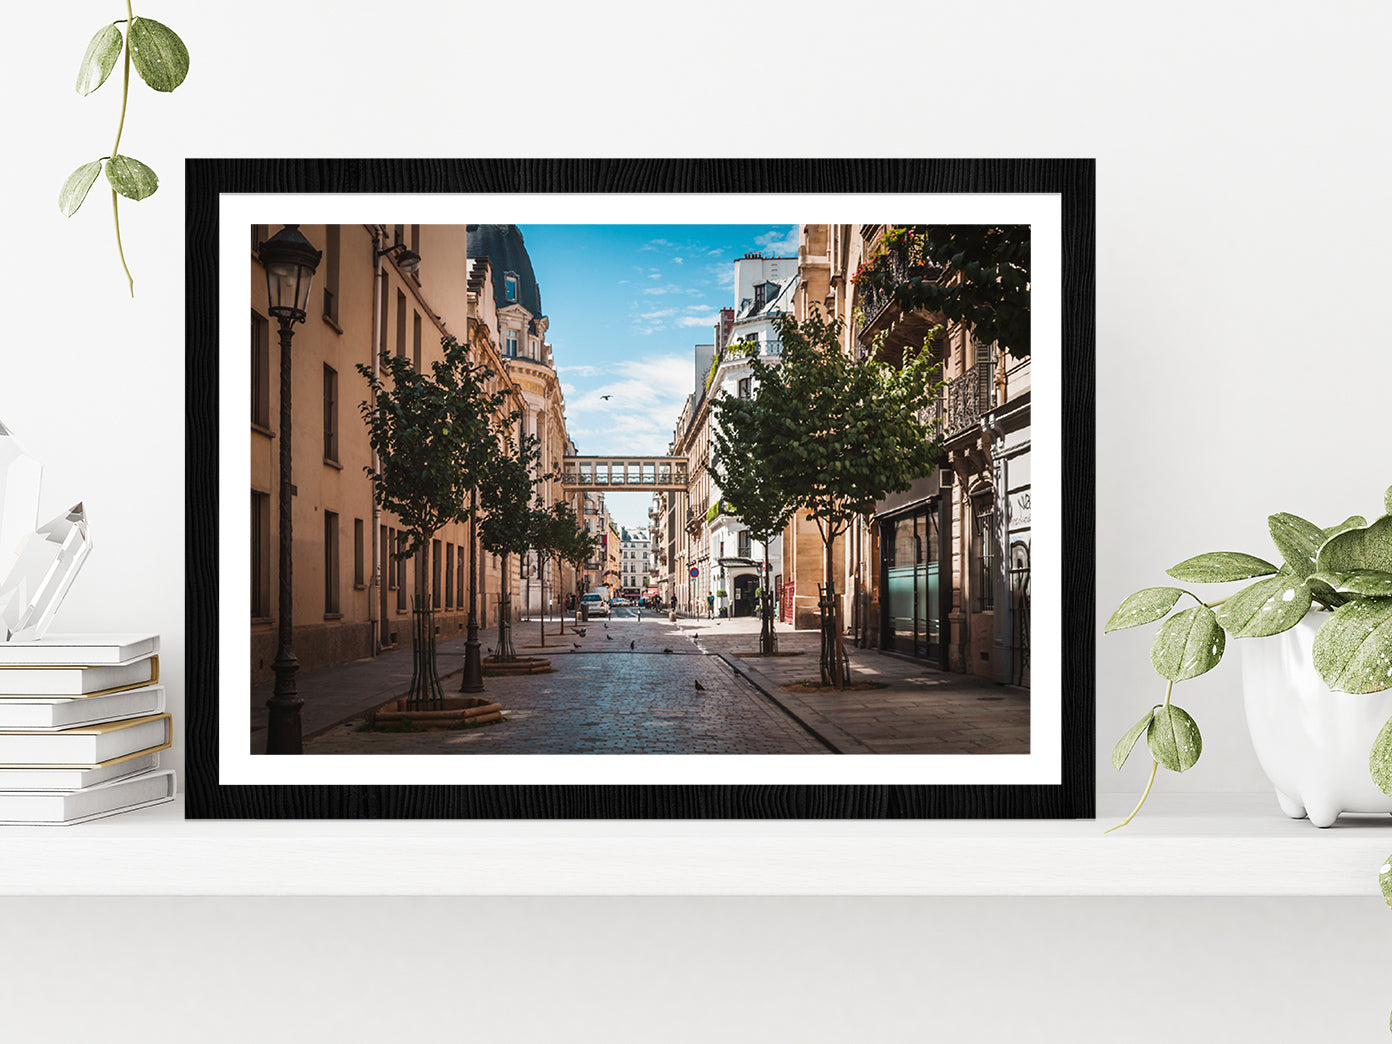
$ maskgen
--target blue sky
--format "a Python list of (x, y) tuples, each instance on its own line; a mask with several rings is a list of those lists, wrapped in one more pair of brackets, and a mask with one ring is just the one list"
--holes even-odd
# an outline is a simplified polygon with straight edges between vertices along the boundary
[[(711, 343), (720, 307), (734, 307), (733, 261), (747, 252), (760, 251), (767, 256), (796, 256), (796, 225), (519, 225), (541, 291), (542, 307), (550, 322), (548, 334), (565, 398), (568, 431), (582, 454), (665, 455), (681, 406), (694, 385), (694, 345)], [(646, 526), (650, 494), (609, 494), (605, 500), (617, 524), (633, 527)]]

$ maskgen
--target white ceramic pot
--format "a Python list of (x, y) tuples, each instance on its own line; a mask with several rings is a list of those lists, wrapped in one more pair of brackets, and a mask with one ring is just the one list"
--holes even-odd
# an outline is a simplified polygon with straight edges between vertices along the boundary
[(1377, 735), (1392, 713), (1392, 690), (1360, 695), (1331, 691), (1313, 665), (1312, 644), (1320, 625), (1329, 618), (1328, 612), (1311, 612), (1297, 626), (1272, 637), (1241, 639), (1244, 703), (1252, 741), (1262, 768), (1273, 785), (1282, 810), (1294, 819), (1307, 816), (1316, 827), (1330, 827), (1341, 812), (1375, 813), (1392, 811), (1392, 799), (1373, 784), (1369, 769), (1369, 753)]

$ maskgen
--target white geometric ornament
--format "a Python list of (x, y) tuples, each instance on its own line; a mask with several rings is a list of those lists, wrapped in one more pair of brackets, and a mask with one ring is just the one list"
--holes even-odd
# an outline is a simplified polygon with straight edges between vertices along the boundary
[(0, 583), (0, 632), (6, 641), (20, 642), (37, 641), (46, 633), (57, 610), (91, 549), (88, 524), (83, 506), (80, 502), (69, 511), (30, 533), (14, 556), (10, 570)]

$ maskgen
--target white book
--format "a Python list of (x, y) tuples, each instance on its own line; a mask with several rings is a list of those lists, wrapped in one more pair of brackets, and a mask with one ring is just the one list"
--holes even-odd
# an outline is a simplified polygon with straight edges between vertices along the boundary
[(93, 767), (21, 766), (0, 766), (0, 790), (36, 790), (61, 791), (82, 789), (155, 769), (159, 766), (160, 756), (157, 751), (148, 751), (125, 757), (112, 759)]
[(176, 785), (174, 770), (166, 769), (143, 773), (115, 781), (73, 791), (0, 791), (0, 825), (32, 824), (41, 825), (69, 825), (169, 801), (175, 797)]
[(122, 633), (116, 634), (49, 634), (38, 640), (25, 642), (0, 642), (0, 667), (15, 666), (90, 666), (128, 663), (149, 657), (159, 651), (159, 635), (144, 633)]
[(75, 698), (7, 697), (0, 700), (0, 729), (53, 731), (161, 713), (165, 708), (165, 691), (162, 685), (152, 685)]
[(156, 715), (50, 732), (0, 731), (0, 765), (93, 767), (111, 759), (170, 746), (172, 738), (170, 714)]
[(15, 696), (41, 696), (76, 697), (109, 692), (117, 689), (152, 685), (159, 681), (158, 655), (123, 664), (84, 666), (20, 666), (0, 667), (0, 698)]

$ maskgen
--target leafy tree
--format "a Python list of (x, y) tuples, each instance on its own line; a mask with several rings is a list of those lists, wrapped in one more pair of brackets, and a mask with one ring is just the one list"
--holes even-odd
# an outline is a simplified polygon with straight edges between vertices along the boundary
[[(467, 349), (450, 336), (442, 339), (443, 358), (433, 363), (429, 374), (417, 371), (409, 360), (383, 352), (378, 375), (362, 363), (355, 368), (369, 381), (369, 398), (359, 406), (381, 467), (365, 467), (378, 505), (399, 517), (405, 535), (392, 557), (402, 560), (428, 550), (434, 534), (447, 522), (469, 518), (469, 490), (496, 467), (498, 426), (511, 420), (504, 412), (506, 393), (489, 393), (485, 388), (486, 372), (469, 361)], [(435, 666), (433, 612), (428, 569), (417, 568), (414, 613), (413, 678), (407, 702), (413, 706), (440, 706), (444, 700)]]
[(776, 639), (773, 627), (773, 602), (766, 588), (769, 576), (768, 542), (781, 531), (795, 512), (797, 505), (793, 497), (776, 482), (766, 462), (765, 449), (774, 437), (763, 427), (773, 414), (760, 406), (757, 398), (740, 399), (723, 392), (713, 402), (714, 420), (712, 427), (713, 454), (710, 467), (713, 479), (721, 491), (721, 497), (740, 518), (752, 536), (764, 544), (764, 566), (761, 587), (761, 652), (768, 656), (776, 652)]
[[(596, 537), (584, 531), (572, 507), (564, 501), (558, 501), (547, 508), (534, 511), (532, 521), (532, 547), (537, 552), (543, 586), (547, 559), (571, 563), (587, 561), (597, 546)], [(542, 631), (542, 645), (545, 637), (543, 616)], [(564, 629), (564, 617), (562, 617), (562, 633)]]
[(533, 547), (533, 501), (536, 487), (547, 476), (535, 477), (540, 459), (539, 443), (535, 436), (524, 436), (519, 446), (510, 433), (502, 438), (503, 450), (481, 477), (479, 495), (482, 516), (479, 523), (479, 541), (485, 550), (502, 558), (501, 602), (498, 617), (499, 631), (495, 660), (513, 660), (517, 657), (511, 641), (508, 556), (524, 554)]
[(979, 343), (996, 344), (1016, 359), (1030, 356), (1030, 227), (1026, 225), (995, 226), (981, 225), (916, 225), (889, 233), (895, 237), (888, 248), (907, 250), (911, 267), (907, 278), (895, 273), (872, 256), (859, 270), (855, 279), (891, 293), (896, 304), (907, 310), (922, 308), (968, 326)]
[[(827, 603), (836, 606), (833, 572), (833, 544), (854, 517), (871, 513), (877, 502), (893, 493), (907, 491), (915, 480), (931, 473), (942, 454), (942, 442), (931, 407), (940, 384), (929, 347), (938, 330), (931, 330), (920, 350), (906, 349), (900, 367), (870, 360), (855, 361), (840, 350), (841, 320), (826, 321), (816, 310), (800, 323), (790, 314), (774, 320), (782, 346), (780, 363), (772, 366), (753, 356), (750, 363), (760, 388), (750, 407), (750, 428), (758, 434), (757, 453), (779, 498), (807, 511), (824, 542)], [(839, 611), (833, 608), (823, 618), (823, 681), (844, 688), (845, 675)]]

